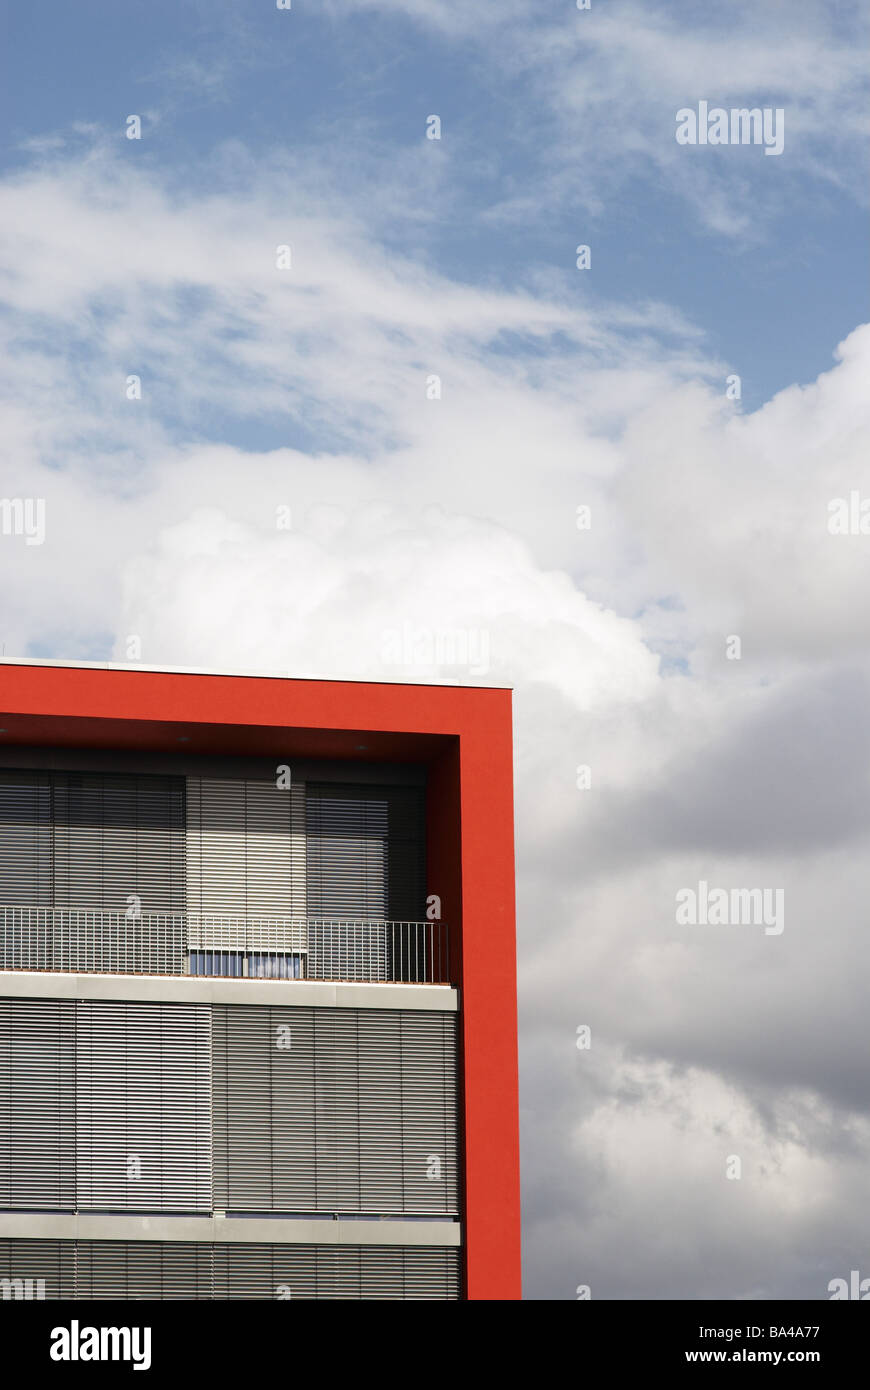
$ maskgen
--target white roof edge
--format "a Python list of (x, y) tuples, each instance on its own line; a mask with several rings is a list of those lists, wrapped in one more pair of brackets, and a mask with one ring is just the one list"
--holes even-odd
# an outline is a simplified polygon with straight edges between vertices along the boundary
[(222, 677), (228, 676), (257, 679), (298, 680), (345, 683), (391, 685), (407, 687), (513, 690), (512, 685), (482, 684), (466, 685), (458, 681), (398, 681), (380, 678), (371, 678), (315, 675), (288, 671), (255, 671), (240, 669), (215, 670), (201, 667), (150, 665), (136, 661), (126, 663), (42, 658), (17, 658), (2, 656), (0, 660), (0, 671), (5, 666), (51, 667), (125, 671), (145, 671), (154, 673), (181, 674)]

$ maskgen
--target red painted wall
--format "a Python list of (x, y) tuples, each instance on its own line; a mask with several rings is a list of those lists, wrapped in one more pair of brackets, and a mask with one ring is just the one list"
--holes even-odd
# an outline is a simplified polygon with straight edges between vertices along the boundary
[(477, 724), (460, 740), (462, 843), (462, 1006), (464, 1057), (467, 1242), (467, 1297), (474, 1299), (515, 1299), (520, 1297), (520, 1238), (517, 1043), (512, 748), (510, 696), (507, 692), (482, 729)]
[(442, 917), (450, 929), (452, 977), (460, 987), (465, 1188), (466, 1298), (519, 1299), (521, 1290), (511, 694), (506, 690), (187, 674), (167, 672), (0, 665), (0, 749), (3, 742), (54, 742), (177, 749), (180, 736), (189, 739), (186, 751), (275, 752), (328, 756), (424, 759), (429, 765), (428, 832), (429, 891), (442, 897)]

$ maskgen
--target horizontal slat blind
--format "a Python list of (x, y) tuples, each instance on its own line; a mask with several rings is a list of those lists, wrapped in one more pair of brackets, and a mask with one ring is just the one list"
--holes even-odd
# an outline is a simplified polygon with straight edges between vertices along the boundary
[[(116, 970), (181, 973), (184, 953), (183, 929), (166, 922), (162, 914), (185, 911), (184, 781), (183, 777), (7, 771), (0, 773), (0, 906), (23, 909), (4, 913), (0, 967), (9, 968)], [(111, 909), (111, 920), (97, 915)]]
[(309, 785), (306, 811), (309, 906), (312, 917), (385, 920), (389, 917), (387, 843), (389, 832), (389, 811), (387, 795), (382, 788), (365, 793), (365, 789)]
[[(459, 1210), (458, 1174), (457, 1015), (433, 1012), (362, 1010), (358, 1012), (360, 1075), (360, 1137), (363, 1210), (388, 1209), (395, 1200), (402, 1210), (453, 1213)], [(396, 1163), (397, 1151), (401, 1153), (401, 1168)]]
[(76, 1113), (78, 1206), (83, 1210), (211, 1211), (211, 1006), (111, 1001), (80, 1001), (76, 1012)]
[[(25, 1297), (33, 1299), (38, 1297), (35, 1287), (37, 1281), (44, 1281), (44, 1299), (72, 1299), (76, 1297), (76, 1274), (77, 1252), (75, 1241), (46, 1238), (36, 1239), (0, 1238), (0, 1280), (21, 1281), (17, 1289), (10, 1288), (8, 1298)], [(25, 1292), (20, 1284), (30, 1284), (30, 1289)]]
[(187, 784), (187, 815), (188, 911), (206, 916), (210, 914), (235, 914), (241, 917), (305, 917), (305, 791), (301, 782), (283, 789), (274, 781), (189, 778)]
[(84, 1241), (0, 1239), (0, 1279), (44, 1280), (46, 1300), (244, 1299), (434, 1301), (460, 1299), (460, 1258), (458, 1249), (437, 1247), (350, 1246), (232, 1243)]
[[(307, 783), (306, 794), (308, 910), (312, 919), (366, 921), (374, 924), (422, 921), (425, 916), (425, 854), (423, 789), (416, 787), (343, 785)], [(411, 951), (403, 928), (390, 925), (372, 925), (361, 938), (359, 932), (337, 933), (334, 928), (317, 926), (316, 920), (309, 933), (313, 958), (324, 963), (323, 969), (337, 978), (406, 979), (424, 978), (427, 966), (422, 949)]]
[(214, 1297), (214, 1252), (211, 1243), (188, 1242), (76, 1241), (75, 1286), (70, 1298), (102, 1300), (114, 1298), (157, 1301), (210, 1299)]
[(218, 1295), (231, 1299), (262, 1299), (282, 1297), (294, 1300), (458, 1300), (460, 1287), (459, 1251), (454, 1248), (377, 1246), (235, 1245), (215, 1246), (215, 1287), (225, 1291)]
[(343, 1212), (455, 1214), (458, 1210), (456, 1056), (456, 1015), (436, 1012), (216, 1005), (214, 1015), (215, 1202), (228, 1211)]
[(52, 775), (54, 803), (54, 904), (61, 907), (99, 907), (126, 910), (131, 893), (140, 897), (142, 912), (183, 912), (185, 904), (184, 778), (163, 776), (56, 773)]
[(456, 1214), (458, 1210), (456, 1016), (447, 1012), (4, 999), (0, 1006), (0, 1207), (72, 1210), (208, 1211), (212, 1209), (212, 1123), (214, 1134), (214, 1203), (219, 1209), (244, 1211)]
[(36, 906), (52, 906), (52, 802), (50, 774), (44, 772), (16, 771), (0, 771), (0, 905)]
[[(403, 1011), (401, 1015), (400, 1061), (401, 1075), (395, 1089), (400, 1098), (403, 1127), (404, 1183), (404, 1204), (406, 1208), (431, 1211), (458, 1211), (458, 1158), (456, 1064), (458, 1020), (455, 1014), (434, 1014), (431, 1021), (423, 1012)], [(377, 1016), (360, 1022), (367, 1035), (367, 1053), (375, 1066), (382, 1043), (376, 1032)], [(376, 1125), (371, 1125), (370, 1132), (377, 1133)]]
[(211, 1006), (142, 1003), (0, 999), (0, 1207), (61, 1210), (211, 1211)]
[(0, 1208), (21, 1209), (73, 1210), (75, 1206), (75, 1002), (0, 998)]

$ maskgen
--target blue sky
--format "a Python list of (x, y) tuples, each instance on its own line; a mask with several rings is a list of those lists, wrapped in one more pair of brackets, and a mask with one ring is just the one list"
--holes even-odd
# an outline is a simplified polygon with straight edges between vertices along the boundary
[[(382, 241), (456, 281), (518, 287), (546, 271), (566, 299), (629, 305), (643, 298), (672, 304), (703, 330), (705, 345), (743, 378), (743, 408), (755, 408), (785, 384), (808, 381), (830, 366), (832, 350), (862, 316), (867, 304), (866, 148), (840, 141), (826, 149), (824, 132), (791, 124), (802, 93), (724, 81), (714, 91), (688, 74), (679, 104), (786, 105), (787, 145), (780, 158), (763, 158), (760, 149), (685, 151), (686, 156), (735, 170), (734, 214), (748, 221), (739, 233), (711, 228), (648, 158), (626, 156), (633, 124), (647, 127), (663, 144), (673, 140), (675, 102), (664, 92), (652, 94), (638, 110), (624, 110), (618, 89), (572, 121), (541, 98), (549, 79), (534, 61), (500, 63), (488, 36), (419, 23), (413, 6), (297, 5), (279, 14), (266, 3), (93, 3), (82, 5), (3, 6), (5, 69), (1, 102), (4, 169), (22, 168), (34, 157), (30, 143), (84, 123), (118, 142), (124, 159), (158, 168), (190, 189), (214, 186), (216, 150), (239, 141), (253, 158), (306, 151), (338, 185), (360, 156), (373, 170), (399, 153), (446, 166), (426, 199), (399, 209)], [(613, 2), (579, 14), (564, 0), (534, 6), (536, 29), (573, 30), (581, 42), (566, 68), (570, 82), (582, 89), (598, 54), (582, 46), (583, 30), (629, 9)], [(739, 15), (715, 28), (706, 4), (641, 5), (647, 23), (717, 41), (740, 32)], [(825, 6), (824, 36), (833, 49), (856, 39), (858, 6)], [(803, 7), (766, 6), (784, 38)], [(580, 281), (572, 249), (582, 241), (593, 246), (593, 270)], [(122, 141), (128, 113), (143, 113), (145, 137), (141, 143)], [(443, 120), (442, 146), (423, 140), (425, 117), (435, 111)], [(499, 42), (521, 41), (528, 19), (514, 26), (507, 6)], [(811, 157), (842, 172), (841, 186), (806, 167)], [(598, 166), (622, 126), (623, 151)], [(504, 205), (519, 197), (534, 204), (510, 214)], [(764, 37), (775, 44), (778, 29), (771, 22)]]
[[(866, 5), (808, 0), (596, 1), (583, 13), (567, 0), (296, 0), (288, 13), (263, 0), (2, 5), (0, 109), (0, 498), (44, 503), (42, 537), (0, 527), (0, 641), (6, 656), (121, 661), (382, 680), (490, 682), (514, 687), (526, 1292), (566, 1300), (585, 1282), (597, 1298), (814, 1298), (866, 1259), (870, 1104), (866, 1066), (866, 865), (870, 851), (870, 620), (866, 534), (829, 531), (831, 502), (870, 491)], [(785, 931), (769, 938), (744, 926), (699, 932), (674, 920), (674, 896), (701, 882), (785, 892)], [(676, 111), (700, 103), (785, 110), (785, 149), (677, 145)], [(488, 651), (486, 672), (387, 660), (406, 624), (424, 636)], [(743, 1156), (742, 1183), (725, 1182), (725, 1156)], [(592, 246), (592, 269), (575, 268), (576, 245)], [(142, 117), (142, 140), (124, 138), (130, 114)], [(730, 372), (742, 376), (742, 400), (724, 394)], [(424, 138), (430, 114), (442, 118), (441, 141)], [(580, 1024), (592, 1027), (592, 1050), (575, 1049)]]

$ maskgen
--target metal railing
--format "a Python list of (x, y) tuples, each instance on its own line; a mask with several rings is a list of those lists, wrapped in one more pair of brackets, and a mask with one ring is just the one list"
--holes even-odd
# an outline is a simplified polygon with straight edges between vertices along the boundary
[(145, 912), (130, 916), (123, 910), (0, 906), (0, 970), (18, 970), (155, 975), (195, 975), (372, 982), (449, 983), (447, 925), (440, 922), (384, 921), (235, 916), (224, 914)]

